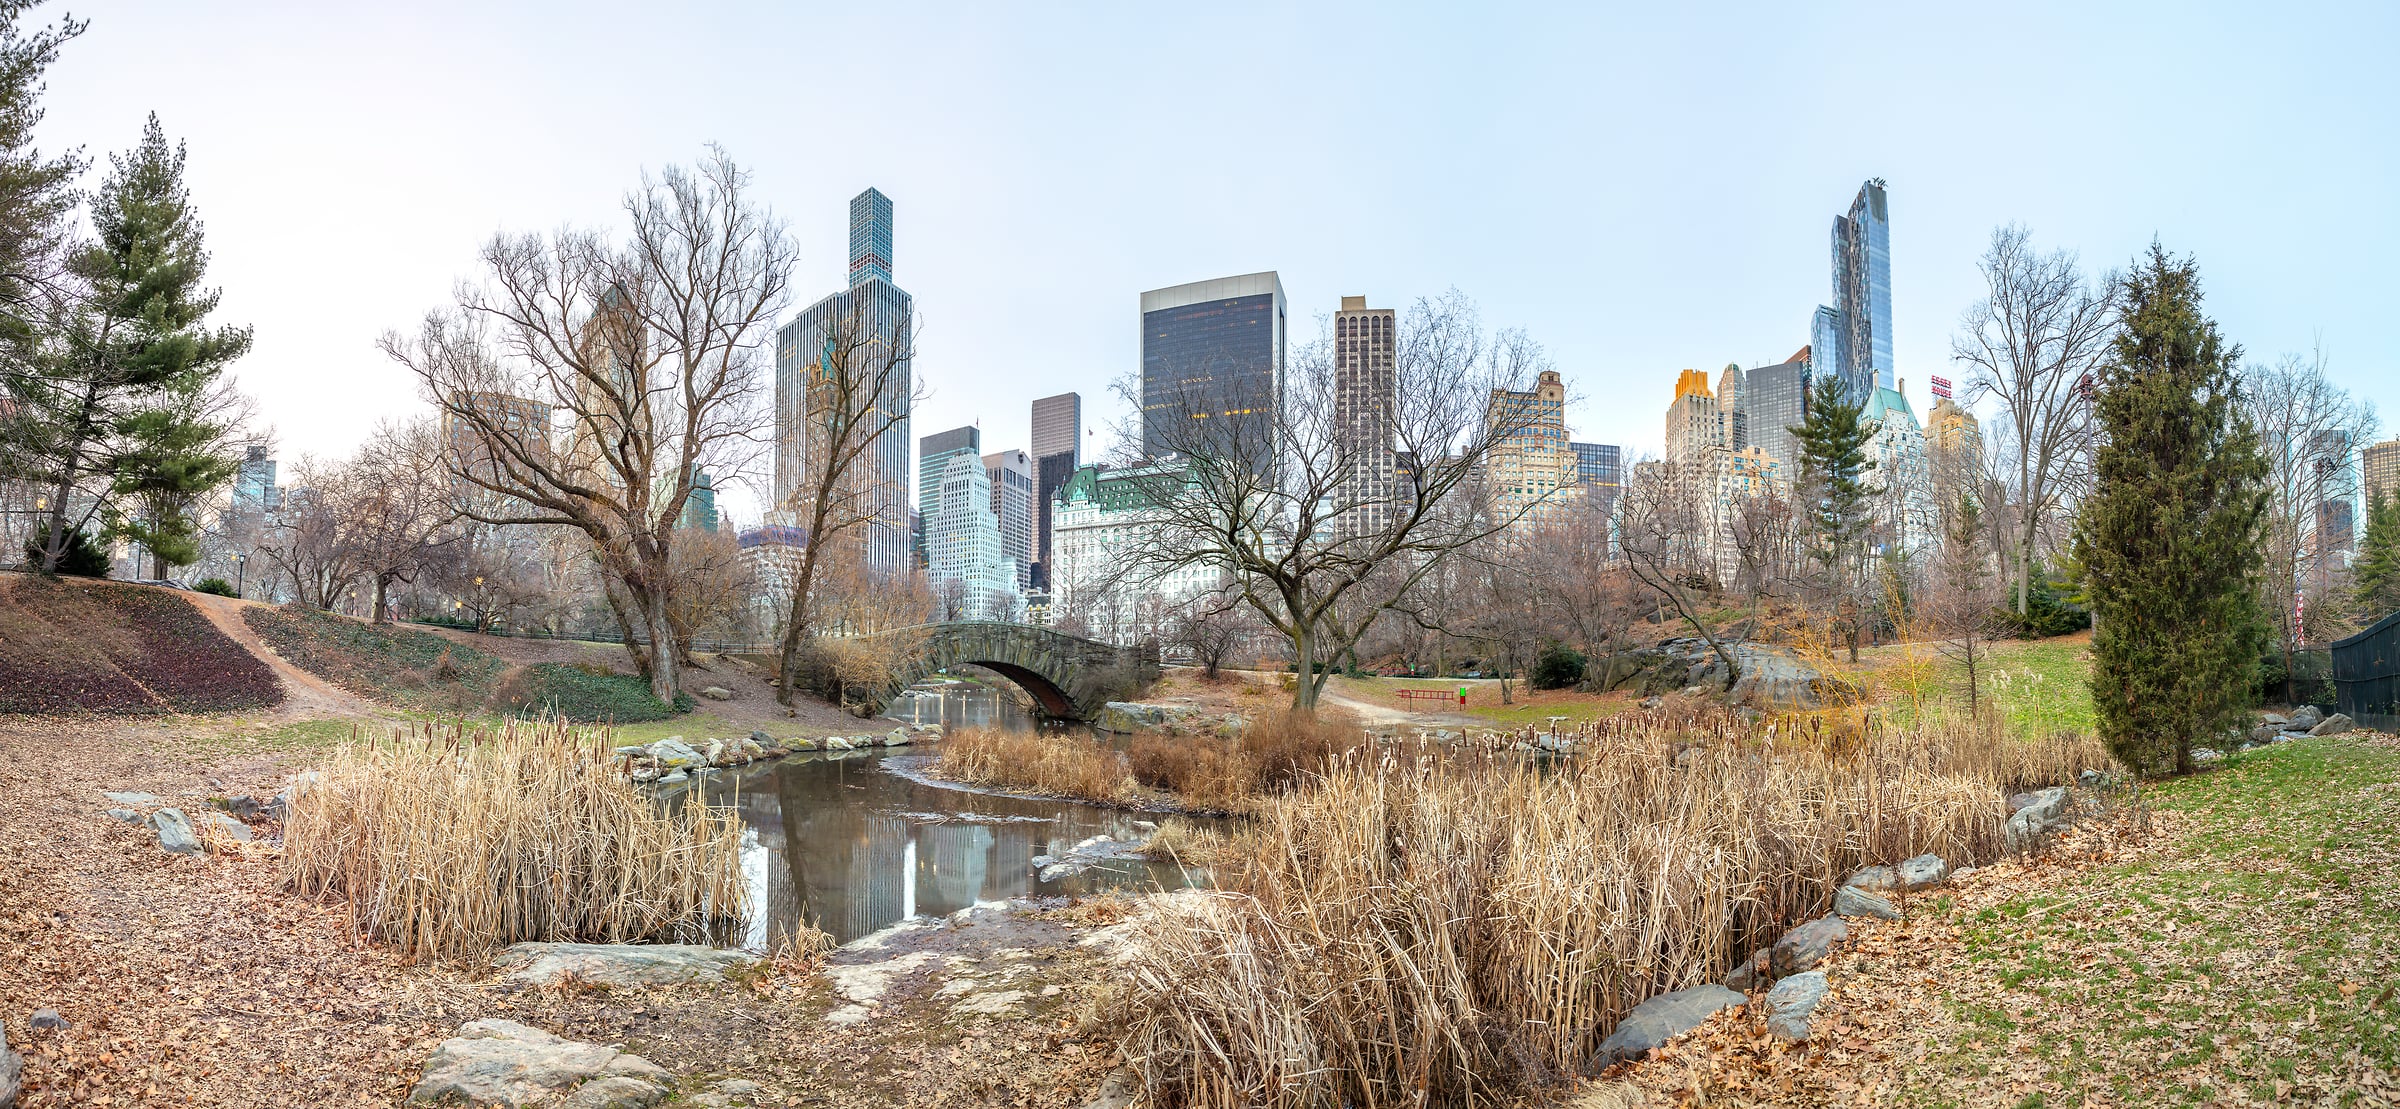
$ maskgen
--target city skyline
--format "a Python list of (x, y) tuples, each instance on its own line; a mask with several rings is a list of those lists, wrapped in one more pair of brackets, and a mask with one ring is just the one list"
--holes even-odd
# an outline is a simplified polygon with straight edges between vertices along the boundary
[[(2042, 248), (2075, 248), (2093, 271), (2121, 265), (2152, 238), (2197, 257), (2225, 332), (2261, 361), (2324, 341), (2337, 383), (2400, 411), (2400, 377), (2378, 345), (2392, 278), (2368, 261), (2398, 246), (2392, 118), (2340, 89), (2400, 27), (2390, 7), (2333, 8), (2177, 25), (2163, 50), (2155, 26), (2129, 12), (2044, 8), (2017, 19), (1920, 13), (1880, 20), (1761, 8), (1738, 33), (1695, 15), (1566, 10), (1483, 19), (1404, 12), (1372, 29), (1378, 46), (1327, 66), (1291, 64), (1345, 19), (1332, 12), (1276, 16), (1264, 37), (1214, 29), (1137, 49), (1131, 23), (1107, 17), (716, 8), (676, 26), (564, 10), (332, 12), (299, 27), (273, 14), (133, 4), (111, 10), (53, 71), (42, 144), (100, 154), (129, 145), (149, 109), (190, 149), (192, 197), (206, 218), (224, 319), (256, 325), (259, 345), (235, 370), (281, 435), (277, 457), (346, 454), (380, 418), (420, 411), (409, 376), (372, 351), (373, 338), (441, 302), (491, 232), (621, 224), (617, 200), (640, 177), (722, 141), (801, 241), (800, 302), (847, 283), (846, 205), (870, 186), (907, 211), (897, 235), (924, 315), (925, 426), (954, 426), (986, 412), (995, 447), (1026, 447), (1011, 429), (1030, 398), (1070, 390), (1095, 398), (1093, 455), (1105, 455), (1116, 406), (1098, 399), (1139, 360), (1124, 314), (1140, 289), (1271, 267), (1286, 276), (1296, 346), (1350, 293), (1398, 308), (1454, 285), (1543, 342), (1571, 387), (1566, 421), (1575, 437), (1656, 453), (1654, 391), (1679, 368), (1774, 364), (1807, 341), (1808, 309), (1826, 301), (1826, 221), (1867, 177), (1886, 178), (1898, 207), (1892, 262), (1896, 372), (1921, 412), (1929, 376), (1966, 377), (1946, 357), (1959, 314), (1981, 291), (1972, 265), (1994, 225), (2021, 220)], [(1395, 176), (1348, 157), (1305, 120), (1349, 117), (1364, 104), (1458, 138), (1422, 172)], [(1133, 124), (1156, 104), (1197, 104), (1184, 86), (1206, 61), (1253, 82), (1284, 128), (1150, 131)], [(709, 99), (658, 97), (648, 85), (609, 82), (579, 59), (689, 42), (724, 50), (726, 79)], [(876, 80), (892, 81), (897, 135), (874, 119), (833, 119), (820, 140), (792, 143), (787, 120)], [(774, 43), (810, 38), (905, 42), (887, 57), (830, 57), (804, 75), (777, 77)], [(1887, 60), (1874, 75), (1826, 71), (1795, 87), (1770, 62), (1837, 42)], [(330, 238), (352, 242), (376, 263), (340, 284), (297, 262)], [(2162, 178), (2154, 170), (2198, 143), (2202, 119), (2219, 134), (2223, 173)], [(1470, 83), (1428, 60), (1501, 49), (1521, 55), (1500, 80)], [(1663, 46), (1710, 50), (1734, 76), (1693, 86)], [(1994, 162), (1987, 143), (2011, 129), (2052, 134), (2038, 158)], [(1567, 82), (1566, 43), (1607, 41), (1602, 80)], [(2021, 79), (2026, 56), (2086, 76), (2071, 88)], [(2169, 117), (2140, 110), (2160, 85), (2189, 86), (2190, 105)], [(721, 500), (744, 523), (758, 519), (756, 492), (728, 486)], [(2239, 85), (2188, 79), (2207, 68), (2248, 74)], [(409, 79), (425, 72), (473, 73), (454, 87)], [(1878, 103), (1877, 128), (1851, 126), (1863, 102)], [(1656, 173), (1592, 173), (1599, 164), (1655, 166)], [(1287, 175), (1235, 174), (1263, 161), (1293, 168)], [(565, 29), (573, 49), (527, 52)], [(814, 141), (846, 151), (829, 173)]]

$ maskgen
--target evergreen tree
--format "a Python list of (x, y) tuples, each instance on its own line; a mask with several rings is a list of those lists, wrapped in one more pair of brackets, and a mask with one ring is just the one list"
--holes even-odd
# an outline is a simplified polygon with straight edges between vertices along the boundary
[(1855, 662), (1866, 594), (1873, 590), (1867, 574), (1867, 541), (1872, 526), (1871, 501), (1884, 491), (1868, 480), (1876, 465), (1866, 446), (1879, 429), (1878, 423), (1864, 418), (1865, 397), (1852, 397), (1839, 380), (1829, 375), (1817, 381), (1802, 424), (1788, 429), (1798, 440), (1800, 453), (1799, 495), (1814, 541), (1810, 553), (1823, 568), (1835, 607), (1842, 617), (1852, 658)]
[(2354, 566), (2355, 594), (2364, 621), (2371, 623), (2400, 609), (2400, 498), (2387, 498), (2379, 491), (2368, 509), (2367, 518)]
[(2221, 734), (2246, 712), (2267, 630), (2255, 600), (2263, 566), (2260, 542), (2266, 468), (2254, 431), (2238, 405), (2236, 369), (2240, 353), (2202, 312), (2197, 266), (2155, 244), (2117, 287), (2119, 326), (2098, 384), (2096, 405), (2101, 437), (2094, 459), (2096, 485), (2081, 506), (2074, 541), (2095, 616), (2093, 693), (2101, 736), (2120, 761), (2144, 775), (2189, 771), (2194, 739)]
[[(97, 239), (74, 252), (68, 269), (81, 288), (61, 329), (44, 344), (41, 372), (20, 392), (19, 442), (34, 476), (50, 490), (50, 514), (40, 569), (54, 573), (68, 536), (103, 514), (121, 525), (118, 533), (165, 545), (162, 554), (182, 554), (193, 528), (187, 506), (233, 473), (223, 428), (209, 418), (223, 369), (249, 348), (248, 328), (207, 328), (202, 321), (217, 306), (218, 292), (201, 286), (207, 262), (202, 231), (183, 182), (184, 152), (169, 146), (154, 114), (135, 150), (111, 159), (111, 172), (91, 201), (90, 219)], [(141, 510), (139, 518), (117, 510), (111, 496), (133, 496)]]
[(70, 187), (84, 165), (76, 152), (46, 157), (33, 144), (33, 132), (44, 114), (39, 105), (43, 74), (64, 43), (80, 34), (87, 24), (69, 19), (33, 30), (21, 26), (22, 18), (37, 0), (0, 0), (0, 397), (30, 373), (24, 355), (56, 271), (75, 200)]

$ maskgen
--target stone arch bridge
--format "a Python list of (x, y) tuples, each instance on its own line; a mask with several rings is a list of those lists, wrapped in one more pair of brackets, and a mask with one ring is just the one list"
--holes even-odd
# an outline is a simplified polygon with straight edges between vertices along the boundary
[(963, 665), (976, 665), (1001, 674), (1029, 694), (1047, 718), (1090, 721), (1099, 717), (1125, 667), (1132, 667), (1144, 685), (1159, 675), (1156, 648), (1125, 648), (1037, 626), (1011, 623), (962, 621), (923, 625), (882, 634), (911, 637), (914, 641), (890, 685), (871, 694), (878, 713), (902, 690), (940, 671)]

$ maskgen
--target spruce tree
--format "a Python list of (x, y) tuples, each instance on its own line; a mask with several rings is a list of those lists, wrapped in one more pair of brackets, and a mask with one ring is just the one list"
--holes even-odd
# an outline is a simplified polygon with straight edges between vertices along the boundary
[(1788, 429), (1798, 440), (1800, 455), (1798, 486), (1804, 515), (1813, 536), (1812, 556), (1824, 569), (1829, 590), (1846, 629), (1851, 659), (1856, 662), (1863, 596), (1872, 589), (1866, 575), (1868, 537), (1872, 526), (1871, 501), (1884, 491), (1868, 480), (1876, 465), (1866, 447), (1880, 426), (1864, 417), (1865, 397), (1853, 397), (1837, 378), (1829, 375), (1817, 380), (1802, 424)]
[(2092, 689), (2101, 737), (2120, 761), (2143, 775), (2189, 771), (2194, 740), (2219, 735), (2246, 713), (2267, 631), (2255, 599), (2263, 566), (2259, 534), (2266, 502), (2266, 463), (2237, 396), (2239, 347), (2223, 341), (2214, 322), (2203, 315), (2197, 267), (2154, 244), (2117, 286), (2119, 326), (2097, 385), (2096, 406), (2101, 439), (2094, 457), (2095, 483), (2078, 516), (2074, 552), (2086, 575), (2094, 620)]
[[(181, 554), (193, 527), (187, 506), (232, 475), (224, 428), (208, 417), (223, 370), (250, 347), (249, 329), (206, 327), (219, 295), (201, 285), (207, 264), (202, 231), (183, 181), (184, 151), (170, 146), (153, 114), (136, 149), (111, 159), (111, 172), (91, 201), (90, 220), (97, 239), (74, 252), (68, 267), (81, 289), (61, 329), (46, 340), (41, 373), (20, 393), (19, 447), (52, 501), (40, 569), (54, 573), (68, 537), (97, 517), (111, 518), (120, 534), (165, 545), (160, 554)], [(110, 498), (133, 497), (141, 512), (123, 513)]]
[(2355, 597), (2365, 622), (2372, 623), (2393, 612), (2400, 612), (2400, 498), (2385, 497), (2380, 490), (2368, 507), (2367, 518), (2354, 565)]

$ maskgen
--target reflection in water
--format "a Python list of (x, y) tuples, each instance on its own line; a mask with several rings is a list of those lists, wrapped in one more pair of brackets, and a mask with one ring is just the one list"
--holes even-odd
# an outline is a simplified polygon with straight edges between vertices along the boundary
[(886, 718), (922, 725), (938, 723), (946, 729), (964, 726), (996, 726), (1006, 730), (1030, 730), (1035, 724), (1033, 716), (1019, 700), (989, 686), (966, 682), (936, 679), (918, 684), (896, 695), (883, 713)]
[(1088, 837), (1140, 838), (1137, 814), (1074, 803), (989, 795), (923, 784), (884, 770), (879, 764), (919, 765), (930, 756), (873, 751), (796, 756), (740, 772), (711, 775), (703, 786), (711, 803), (736, 805), (749, 828), (744, 839), (744, 871), (759, 912), (750, 932), (750, 947), (762, 947), (776, 931), (810, 919), (843, 943), (916, 915), (939, 916), (983, 902), (1019, 896), (1084, 894), (1106, 888), (1171, 889), (1207, 881), (1205, 871), (1136, 860), (1114, 860), (1075, 876), (1040, 883), (1029, 860), (1040, 854), (1061, 854)]

